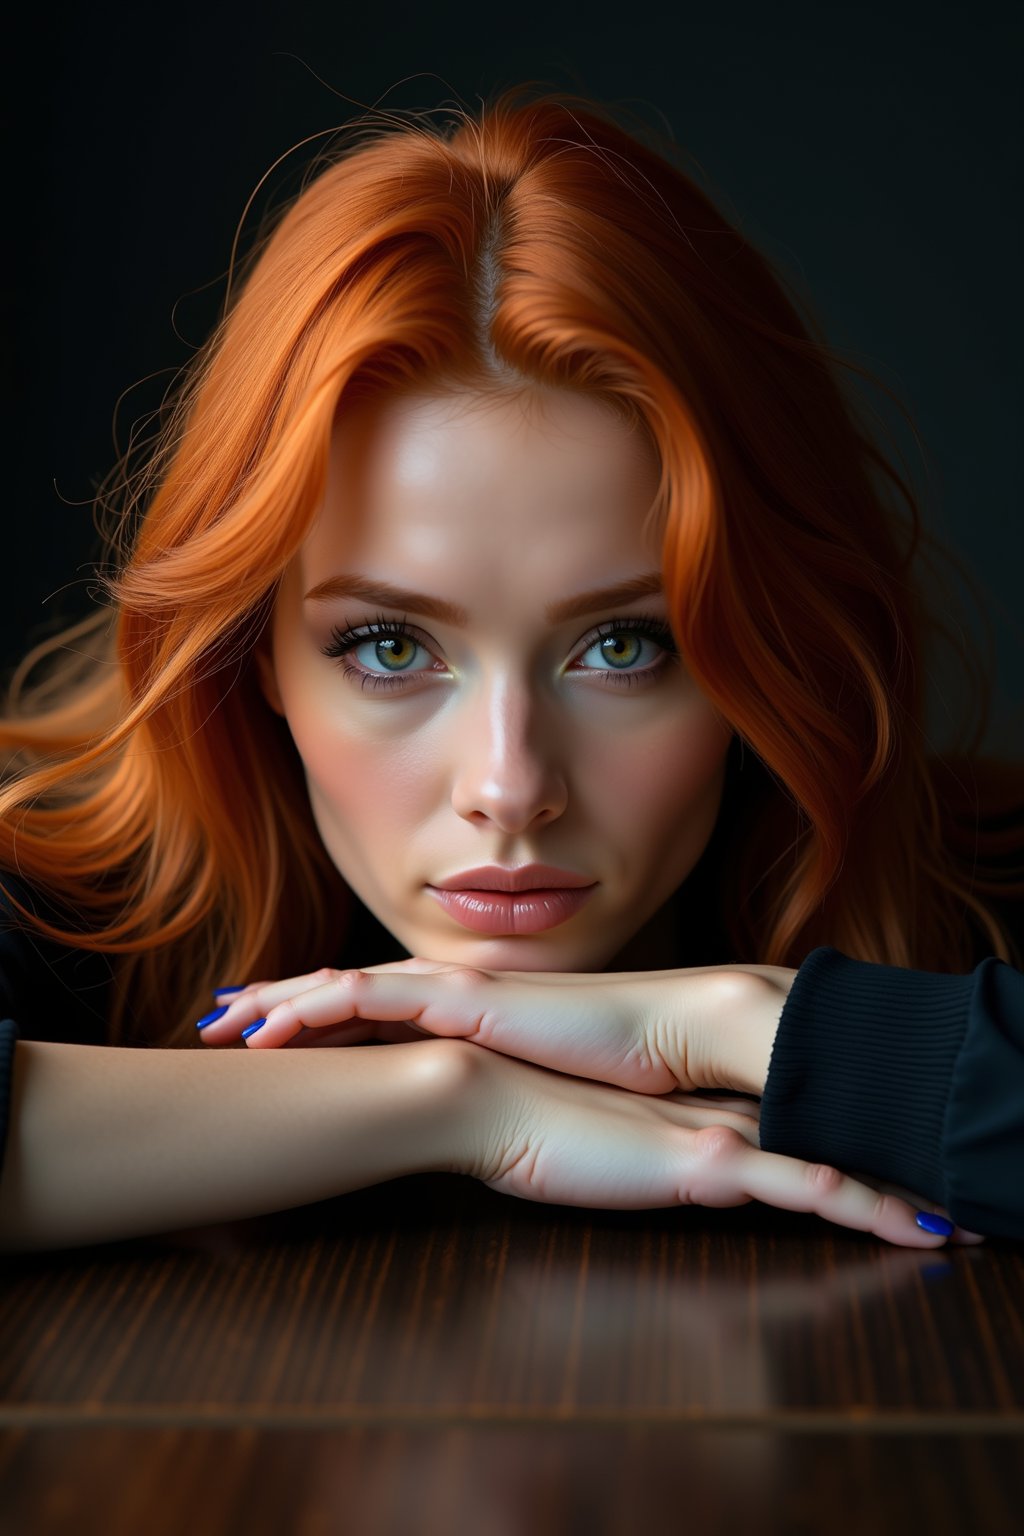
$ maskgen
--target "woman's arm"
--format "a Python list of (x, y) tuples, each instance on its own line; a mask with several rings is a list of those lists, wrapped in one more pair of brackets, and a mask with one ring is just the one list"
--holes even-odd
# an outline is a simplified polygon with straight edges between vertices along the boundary
[(204, 1030), (204, 1044), (223, 1048), (244, 1037), (249, 1050), (276, 1055), (280, 1045), (342, 1039), (346, 1026), (357, 1032), (411, 1022), (423, 1037), (432, 1030), (459, 1048), (468, 1076), (449, 1116), (455, 1145), (448, 1166), (520, 1198), (608, 1208), (650, 1208), (684, 1204), (735, 1205), (753, 1198), (790, 1210), (807, 1211), (898, 1243), (932, 1247), (936, 1241), (918, 1222), (908, 1189), (878, 1190), (821, 1163), (775, 1155), (760, 1149), (755, 1115), (747, 1102), (702, 1099), (691, 1092), (731, 1082), (732, 1050), (722, 1052), (725, 1039), (739, 1046), (740, 1083), (761, 1087), (784, 994), (796, 972), (779, 968), (623, 974), (494, 972), (412, 957), (408, 961), (342, 972), (327, 968), (303, 976), (251, 983)]
[(31, 1040), (16, 1042), (6, 1151), (0, 1183), (0, 1252), (35, 1251), (121, 1239), (297, 1207), (402, 1175), (446, 1167), (444, 1106), (458, 1069), (448, 1041), (431, 1041), (331, 1051), (248, 1052), (104, 1047)]
[(737, 1205), (755, 1198), (786, 1209), (810, 1212), (892, 1242), (927, 1248), (942, 1242), (916, 1226), (912, 1206), (831, 1168), (761, 1151), (751, 1116), (715, 1105), (635, 1093), (548, 1070), (459, 1040), (424, 1040), (322, 1051), (200, 1051), (84, 1046), (42, 1041), (17, 1042), (7, 1153), (0, 1185), (0, 1250), (18, 1252), (106, 1241), (258, 1214), (322, 1199), (412, 1172), (445, 1171), (469, 1175), (506, 1194), (543, 1202), (630, 1209), (698, 1204)]

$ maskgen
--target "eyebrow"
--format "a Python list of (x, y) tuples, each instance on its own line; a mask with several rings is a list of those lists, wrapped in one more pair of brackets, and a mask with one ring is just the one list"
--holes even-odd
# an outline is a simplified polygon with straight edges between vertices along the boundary
[[(353, 572), (334, 576), (315, 586), (305, 594), (305, 601), (327, 601), (342, 597), (360, 598), (369, 602), (417, 613), (458, 628), (465, 628), (470, 620), (466, 608), (442, 599), (415, 592)], [(595, 588), (548, 605), (544, 611), (547, 622), (553, 625), (590, 614), (604, 608), (627, 605), (643, 597), (658, 594), (664, 590), (661, 571), (650, 571), (605, 588)]]

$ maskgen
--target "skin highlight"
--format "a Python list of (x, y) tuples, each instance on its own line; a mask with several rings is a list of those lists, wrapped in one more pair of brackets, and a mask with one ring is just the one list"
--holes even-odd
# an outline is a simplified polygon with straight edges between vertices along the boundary
[[(544, 618), (547, 605), (660, 568), (660, 553), (642, 533), (660, 469), (648, 441), (599, 401), (562, 389), (496, 397), (421, 391), (344, 405), (335, 421), (326, 494), (318, 519), (280, 583), (267, 640), (256, 652), (261, 686), (270, 706), (285, 717), (303, 765), (314, 819), (334, 864), (359, 898), (412, 955), (502, 970), (585, 971), (669, 968), (676, 963), (672, 898), (707, 846), (721, 803), (731, 729), (696, 687), (675, 647), (661, 593), (551, 625)], [(480, 935), (460, 927), (425, 887), (472, 865), (535, 860), (578, 871), (599, 882), (587, 906), (556, 927), (537, 934)], [(323, 599), (306, 595), (342, 573), (359, 573), (466, 608), (466, 628), (348, 596)], [(407, 636), (365, 634), (344, 657), (324, 654), (339, 630), (370, 627), (381, 618), (406, 626)], [(663, 639), (608, 624), (643, 616), (667, 627)]]

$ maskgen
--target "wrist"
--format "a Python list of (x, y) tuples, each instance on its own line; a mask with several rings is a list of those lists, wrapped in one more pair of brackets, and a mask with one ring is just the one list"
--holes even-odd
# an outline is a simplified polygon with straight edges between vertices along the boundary
[(495, 1053), (465, 1040), (436, 1038), (387, 1048), (407, 1053), (406, 1082), (413, 1107), (406, 1133), (412, 1138), (411, 1154), (415, 1159), (414, 1172), (448, 1172), (473, 1174), (477, 1151), (477, 1124), (483, 1093)]
[(763, 968), (725, 969), (720, 975), (715, 1014), (715, 1037), (711, 1055), (713, 1085), (763, 1096), (773, 1049), (783, 1010), (797, 972), (793, 969), (772, 966)]

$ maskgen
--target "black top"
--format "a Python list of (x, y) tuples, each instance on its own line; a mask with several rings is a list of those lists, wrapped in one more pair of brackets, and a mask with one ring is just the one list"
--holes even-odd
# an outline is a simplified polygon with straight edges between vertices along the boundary
[[(760, 1143), (763, 1149), (831, 1165), (900, 1185), (945, 1207), (958, 1225), (988, 1235), (1024, 1239), (1024, 974), (980, 948), (973, 971), (961, 975), (918, 971), (857, 961), (826, 945), (812, 950), (800, 966), (782, 1012), (760, 1109)], [(105, 1006), (112, 975), (109, 956), (45, 942), (20, 926), (17, 915), (0, 892), (0, 1169), (6, 1143), (14, 1046), (17, 1038), (105, 1044)], [(341, 965), (368, 965), (408, 956), (393, 937), (359, 901)], [(679, 965), (728, 964), (720, 936), (700, 923), (708, 908), (691, 876)], [(1020, 943), (1021, 903), (999, 907)], [(23, 883), (6, 874), (2, 879), (27, 906), (33, 900)]]
[(782, 1012), (761, 1104), (759, 1134), (762, 1148), (894, 1182), (944, 1206), (959, 1225), (982, 1234), (1024, 1239), (1024, 974), (990, 954), (962, 976), (854, 961), (831, 946), (813, 949), (799, 968)]

